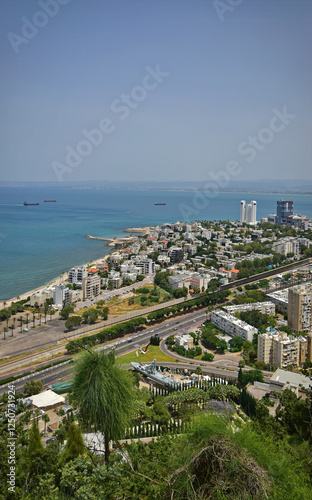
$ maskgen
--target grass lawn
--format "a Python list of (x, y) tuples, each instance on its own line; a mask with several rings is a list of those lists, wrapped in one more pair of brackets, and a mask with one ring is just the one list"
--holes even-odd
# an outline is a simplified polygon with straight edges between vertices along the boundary
[(158, 362), (164, 361), (168, 362), (172, 362), (177, 361), (163, 353), (159, 347), (150, 345), (152, 346), (149, 346), (146, 354), (138, 353), (138, 357), (136, 351), (131, 352), (117, 357), (115, 362), (118, 364), (127, 364), (133, 362), (141, 363), (144, 362), (152, 362), (155, 357)]

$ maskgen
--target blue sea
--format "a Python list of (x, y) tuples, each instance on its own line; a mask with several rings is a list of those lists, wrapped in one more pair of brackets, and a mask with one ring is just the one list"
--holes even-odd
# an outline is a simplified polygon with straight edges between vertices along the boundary
[[(128, 227), (150, 226), (167, 222), (202, 220), (239, 220), (240, 200), (244, 199), (248, 203), (252, 200), (257, 200), (257, 220), (276, 211), (276, 201), (281, 198), (294, 200), (294, 211), (312, 218), (312, 196), (248, 193), (219, 193), (213, 198), (207, 199), (204, 194), (193, 191), (163, 191), (86, 189), (48, 188), (19, 188), (0, 188), (0, 277), (0, 300), (6, 300), (43, 285), (60, 275), (74, 265), (85, 264), (110, 252), (110, 248), (102, 241), (86, 239), (86, 235), (108, 238), (124, 236), (123, 230)], [(24, 201), (31, 203), (39, 202), (39, 206), (23, 206)], [(44, 199), (55, 199), (57, 203), (44, 203)], [(161, 202), (167, 204), (155, 206), (154, 202)]]

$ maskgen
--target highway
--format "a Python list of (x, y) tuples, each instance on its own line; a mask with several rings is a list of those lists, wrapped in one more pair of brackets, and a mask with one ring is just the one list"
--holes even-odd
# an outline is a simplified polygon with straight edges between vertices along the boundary
[[(163, 324), (152, 326), (142, 332), (130, 334), (120, 339), (96, 347), (101, 350), (108, 350), (115, 349), (116, 356), (130, 351), (134, 351), (140, 347), (145, 347), (149, 342), (151, 336), (157, 334), (162, 338), (172, 334), (176, 334), (193, 325), (195, 327), (206, 319), (207, 315), (202, 311), (198, 311), (179, 318), (175, 318), (167, 321)], [(46, 386), (60, 378), (68, 377), (72, 369), (72, 365), (64, 367), (58, 365), (50, 368), (48, 373), (37, 372), (26, 378), (28, 379), (41, 380)], [(11, 365), (11, 374), (14, 367), (19, 367), (21, 361), (14, 361), (6, 365), (7, 367)], [(17, 389), (24, 386), (25, 380), (20, 383), (13, 382)], [(0, 394), (7, 391), (7, 386), (0, 387)], [(35, 355), (39, 359), (46, 353), (39, 353)], [(25, 371), (30, 369), (25, 367)]]
[[(142, 332), (130, 334), (124, 337), (97, 347), (97, 349), (109, 351), (114, 349), (117, 356), (128, 352), (137, 350), (140, 347), (145, 347), (149, 342), (152, 335), (158, 334), (161, 339), (173, 334), (178, 334), (192, 327), (196, 328), (207, 319), (207, 314), (203, 311), (197, 311), (183, 316), (174, 318), (163, 323), (148, 328)], [(238, 365), (237, 360), (233, 361), (233, 355), (227, 354), (220, 356), (219, 360), (212, 362), (188, 360), (168, 350), (164, 341), (162, 340), (161, 345), (162, 351), (180, 362), (161, 362), (162, 366), (181, 369), (194, 370), (195, 364), (201, 366), (204, 374), (230, 379), (237, 379), (238, 369)], [(58, 365), (50, 368), (44, 372), (37, 372), (20, 381), (13, 382), (17, 391), (23, 388), (26, 380), (41, 380), (45, 388), (46, 387), (57, 381), (64, 381), (69, 378), (72, 372), (73, 364), (66, 364), (66, 366), (62, 365)], [(0, 395), (7, 391), (7, 385), (0, 388)], [(265, 381), (269, 381), (270, 372), (264, 372)], [(252, 369), (246, 366), (246, 370)]]

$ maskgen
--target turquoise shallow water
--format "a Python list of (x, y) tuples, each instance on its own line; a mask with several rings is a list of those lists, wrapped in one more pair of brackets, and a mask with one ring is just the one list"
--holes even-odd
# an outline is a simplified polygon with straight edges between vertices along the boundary
[[(104, 242), (85, 239), (86, 234), (107, 238), (124, 235), (123, 230), (128, 227), (137, 227), (186, 220), (239, 220), (240, 199), (245, 199), (248, 204), (253, 199), (257, 201), (257, 219), (276, 211), (276, 200), (281, 198), (294, 200), (294, 211), (312, 217), (312, 196), (238, 193), (219, 193), (213, 198), (207, 199), (202, 193), (174, 191), (140, 191), (130, 190), (15, 188), (0, 188), (0, 299), (4, 300), (26, 292), (50, 281), (74, 265), (83, 264), (107, 254), (110, 250)], [(24, 201), (31, 202), (40, 202), (39, 206), (23, 206)], [(43, 199), (56, 199), (57, 203), (44, 203)], [(165, 202), (166, 206), (155, 206), (153, 202)]]

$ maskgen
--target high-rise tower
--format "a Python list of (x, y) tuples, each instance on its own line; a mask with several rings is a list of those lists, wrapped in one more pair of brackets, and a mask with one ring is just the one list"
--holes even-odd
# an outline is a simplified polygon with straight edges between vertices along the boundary
[(277, 217), (276, 222), (279, 224), (285, 224), (287, 220), (287, 217), (293, 215), (293, 201), (286, 201), (281, 199), (277, 201)]
[(245, 203), (245, 200), (241, 200), (240, 211), (240, 222), (242, 223), (246, 223), (254, 225), (256, 224), (256, 209), (257, 205), (256, 201), (252, 200), (249, 205)]

